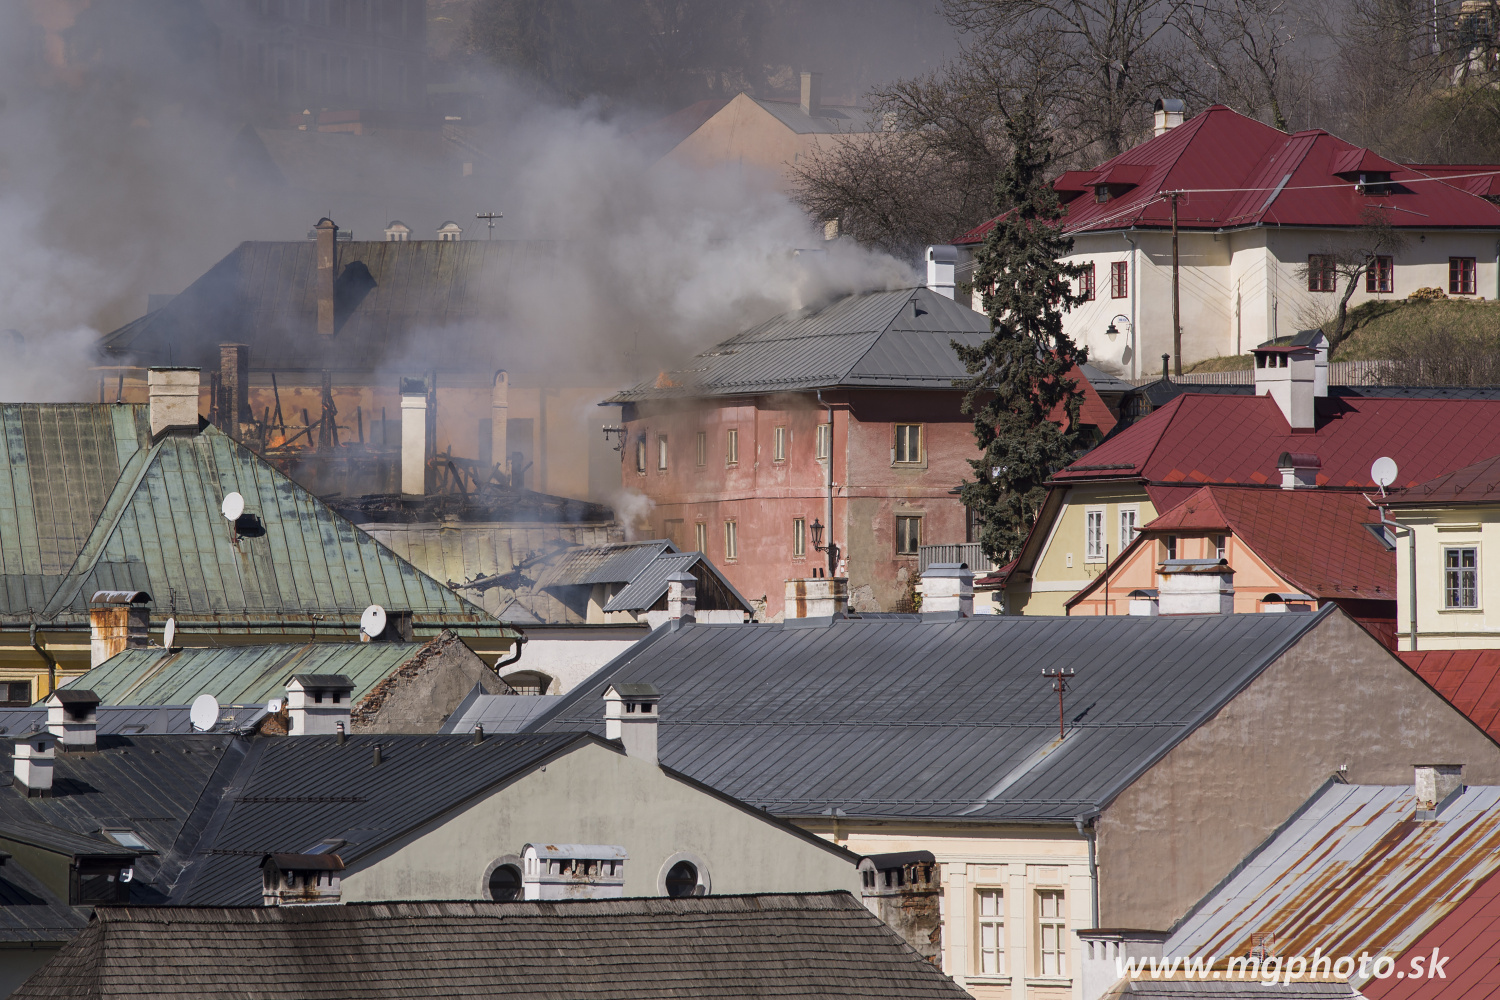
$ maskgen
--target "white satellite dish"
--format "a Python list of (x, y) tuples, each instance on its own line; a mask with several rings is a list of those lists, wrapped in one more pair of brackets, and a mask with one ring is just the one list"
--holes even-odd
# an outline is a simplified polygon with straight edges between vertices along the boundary
[(266, 707), (266, 711), (271, 715), (279, 714), (282, 708), (282, 699), (278, 698), (274, 698), (269, 700)]
[(361, 617), (361, 631), (367, 636), (373, 638), (383, 633), (387, 622), (387, 616), (385, 610), (379, 604), (373, 604), (366, 608)]
[(245, 502), (243, 496), (238, 492), (230, 492), (223, 499), (221, 510), (224, 517), (231, 522), (236, 521), (244, 514)]
[(1371, 478), (1381, 490), (1382, 497), (1384, 496), (1386, 487), (1394, 483), (1398, 473), (1397, 463), (1390, 457), (1380, 457), (1371, 466)]
[(176, 634), (176, 628), (175, 618), (169, 618), (165, 624), (163, 635), (163, 646), (166, 650), (170, 651), (173, 647)]
[(190, 709), (190, 721), (194, 730), (200, 732), (206, 732), (212, 729), (219, 719), (220, 707), (215, 697), (208, 694), (203, 694), (194, 699)]

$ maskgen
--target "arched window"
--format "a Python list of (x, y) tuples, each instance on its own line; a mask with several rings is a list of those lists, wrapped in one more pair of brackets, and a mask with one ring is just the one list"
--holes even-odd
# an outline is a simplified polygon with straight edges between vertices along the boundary
[(552, 678), (544, 673), (533, 671), (519, 671), (515, 673), (507, 675), (501, 679), (513, 688), (518, 695), (546, 695), (552, 683)]
[(679, 898), (696, 895), (699, 883), (697, 867), (688, 861), (684, 860), (676, 863), (669, 871), (666, 877), (666, 890), (668, 897)]
[(505, 863), (496, 866), (490, 874), (488, 881), (488, 892), (491, 899), (497, 902), (513, 901), (522, 898), (522, 882), (521, 871), (516, 865)]

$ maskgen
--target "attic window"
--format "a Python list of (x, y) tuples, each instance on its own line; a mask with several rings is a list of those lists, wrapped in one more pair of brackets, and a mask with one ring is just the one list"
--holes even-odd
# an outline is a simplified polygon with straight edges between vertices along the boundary
[(345, 844), (345, 841), (338, 839), (329, 839), (321, 842), (304, 853), (311, 855), (316, 855), (329, 854), (335, 852)]
[(1108, 184), (1099, 184), (1094, 186), (1094, 195), (1096, 203), (1102, 204), (1110, 201), (1110, 193)]

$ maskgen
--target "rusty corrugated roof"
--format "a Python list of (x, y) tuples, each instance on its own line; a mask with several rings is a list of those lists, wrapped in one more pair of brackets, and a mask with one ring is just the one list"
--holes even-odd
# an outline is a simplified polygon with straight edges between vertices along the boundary
[(1413, 787), (1331, 784), (1182, 921), (1165, 944), (1165, 955), (1239, 957), (1260, 944), (1280, 956), (1323, 954), (1398, 958), (1424, 933), (1460, 904), (1481, 882), (1500, 869), (1500, 786), (1469, 786), (1432, 820), (1418, 821)]

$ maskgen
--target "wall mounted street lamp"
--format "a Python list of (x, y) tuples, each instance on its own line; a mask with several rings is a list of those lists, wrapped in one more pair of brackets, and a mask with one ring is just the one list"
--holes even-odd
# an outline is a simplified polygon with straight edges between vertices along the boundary
[(823, 525), (815, 518), (809, 528), (814, 549), (820, 552), (826, 552), (828, 560), (828, 576), (832, 577), (836, 575), (838, 561), (840, 554), (840, 549), (832, 540), (825, 546), (822, 541), (825, 529)]
[(612, 442), (613, 450), (623, 455), (624, 442), (626, 435), (626, 428), (618, 425), (603, 425), (602, 430), (607, 442)]

